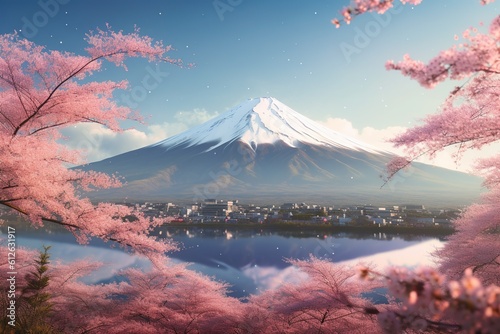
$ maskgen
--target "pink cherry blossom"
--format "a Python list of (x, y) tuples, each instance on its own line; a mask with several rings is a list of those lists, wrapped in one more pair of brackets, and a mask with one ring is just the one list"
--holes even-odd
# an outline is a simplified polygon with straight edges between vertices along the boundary
[[(116, 131), (120, 131), (119, 121), (127, 119), (140, 120), (129, 108), (118, 105), (113, 98), (115, 90), (127, 88), (127, 81), (83, 81), (99, 70), (106, 59), (122, 67), (126, 58), (141, 57), (153, 61), (181, 62), (167, 57), (171, 47), (164, 47), (161, 42), (154, 42), (148, 37), (139, 36), (138, 31), (127, 35), (107, 29), (87, 34), (89, 56), (84, 56), (56, 51), (49, 51), (14, 34), (0, 36), (0, 145), (0, 203), (29, 218), (33, 225), (41, 226), (46, 223), (63, 225), (73, 233), (79, 242), (86, 243), (92, 236), (117, 242), (157, 261), (164, 252), (175, 249), (174, 244), (148, 237), (149, 230), (165, 222), (158, 219), (149, 219), (137, 210), (118, 205), (105, 203), (93, 204), (84, 194), (89, 191), (120, 186), (122, 182), (115, 176), (66, 168), (68, 164), (77, 165), (84, 163), (81, 152), (69, 150), (58, 141), (61, 137), (58, 128), (82, 122), (98, 123)], [(134, 217), (134, 221), (128, 220), (124, 217)]]

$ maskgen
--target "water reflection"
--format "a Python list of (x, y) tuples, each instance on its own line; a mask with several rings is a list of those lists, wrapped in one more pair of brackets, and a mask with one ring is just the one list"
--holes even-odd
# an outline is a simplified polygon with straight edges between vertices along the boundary
[[(354, 264), (360, 261), (373, 263), (382, 268), (390, 264), (413, 266), (423, 264), (428, 265), (433, 263), (427, 254), (443, 244), (442, 240), (434, 236), (415, 234), (390, 234), (379, 232), (336, 232), (321, 230), (278, 230), (230, 227), (226, 228), (199, 228), (162, 227), (154, 232), (158, 237), (171, 239), (180, 243), (180, 251), (169, 254), (173, 261), (191, 263), (190, 268), (231, 284), (232, 295), (239, 297), (276, 287), (283, 282), (298, 279), (296, 269), (287, 262), (286, 258), (305, 259), (312, 255), (341, 263)], [(150, 265), (145, 259), (125, 253), (118, 248), (110, 248), (110, 244), (97, 240), (92, 240), (89, 245), (84, 246), (76, 244), (74, 237), (64, 230), (37, 230), (29, 229), (18, 230), (18, 246), (40, 249), (42, 245), (51, 245), (52, 260), (70, 261), (87, 258), (107, 264), (102, 269), (85, 279), (87, 283), (110, 282), (118, 270), (132, 266), (146, 268)], [(1, 232), (5, 233), (6, 224)]]
[(166, 235), (181, 244), (181, 251), (170, 255), (173, 257), (186, 262), (200, 263), (207, 266), (217, 266), (221, 261), (232, 267), (241, 268), (254, 265), (262, 267), (273, 266), (280, 268), (285, 268), (289, 266), (283, 259), (289, 258), (302, 259), (308, 258), (310, 254), (337, 262), (363, 257), (383, 252), (405, 248), (421, 243), (434, 237), (416, 234), (410, 235), (399, 235), (383, 233), (363, 232), (326, 232), (322, 230), (317, 231), (313, 230), (299, 231), (252, 229), (230, 229), (174, 228), (163, 227), (165, 232), (158, 236)]

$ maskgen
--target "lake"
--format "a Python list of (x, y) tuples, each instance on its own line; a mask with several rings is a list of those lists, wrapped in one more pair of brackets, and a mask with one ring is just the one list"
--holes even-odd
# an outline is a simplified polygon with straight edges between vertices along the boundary
[[(154, 231), (159, 237), (170, 238), (179, 244), (180, 251), (169, 254), (173, 261), (190, 263), (189, 268), (229, 283), (232, 296), (242, 297), (279, 286), (283, 282), (296, 279), (296, 269), (285, 261), (289, 258), (304, 259), (312, 255), (339, 263), (354, 265), (361, 261), (373, 263), (381, 269), (389, 265), (403, 265), (407, 266), (432, 265), (432, 259), (429, 253), (443, 245), (444, 241), (442, 237), (419, 233), (388, 233), (358, 229), (349, 231), (337, 231), (333, 229), (297, 229), (279, 229), (252, 227), (240, 228), (236, 226), (218, 227), (168, 227), (164, 226)], [(84, 258), (102, 262), (106, 265), (83, 281), (90, 283), (98, 283), (112, 281), (117, 270), (129, 267), (139, 267), (147, 269), (150, 265), (146, 259), (123, 252), (119, 247), (111, 248), (110, 244), (97, 240), (91, 241), (89, 245), (78, 245), (71, 234), (59, 228), (49, 230), (26, 228), (18, 224), (13, 224), (16, 228), (17, 246), (38, 249), (43, 245), (51, 245), (51, 260), (71, 261)], [(5, 234), (9, 221), (1, 229), (1, 238), (5, 244)]]

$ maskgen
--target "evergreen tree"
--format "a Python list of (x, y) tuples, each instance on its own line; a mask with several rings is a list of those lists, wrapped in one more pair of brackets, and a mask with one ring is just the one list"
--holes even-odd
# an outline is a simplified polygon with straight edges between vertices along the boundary
[(22, 290), (22, 293), (19, 299), (20, 309), (16, 321), (15, 333), (23, 333), (44, 334), (55, 333), (52, 327), (49, 323), (49, 318), (52, 310), (52, 306), (50, 302), (50, 295), (46, 289), (49, 284), (50, 276), (46, 273), (49, 269), (49, 260), (50, 256), (49, 252), (50, 246), (43, 246), (43, 251), (40, 251), (38, 259), (35, 260), (35, 269), (25, 275), (26, 285)]

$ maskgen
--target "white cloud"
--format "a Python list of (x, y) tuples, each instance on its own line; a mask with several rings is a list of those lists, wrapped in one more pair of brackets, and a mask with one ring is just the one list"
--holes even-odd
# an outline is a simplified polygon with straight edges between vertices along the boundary
[(372, 127), (365, 127), (361, 129), (355, 128), (351, 122), (345, 119), (339, 118), (329, 118), (324, 122), (322, 124), (342, 134), (346, 135), (382, 150), (385, 150), (399, 154), (402, 154), (402, 151), (394, 148), (387, 140), (402, 132), (406, 129), (405, 127), (395, 126), (389, 127), (382, 129), (376, 129)]
[[(394, 148), (387, 140), (394, 137), (407, 129), (406, 127), (398, 126), (393, 126), (380, 129), (376, 129), (372, 127), (366, 127), (359, 129), (355, 127), (350, 121), (340, 118), (328, 118), (327, 120), (320, 123), (338, 132), (380, 149), (392, 152), (400, 155), (404, 155), (403, 149)], [(491, 145), (479, 151), (474, 151), (466, 152), (462, 158), (457, 162), (453, 155), (456, 151), (456, 148), (451, 147), (438, 154), (434, 159), (423, 157), (417, 160), (417, 161), (455, 170), (466, 172), (472, 172), (474, 163), (478, 158), (486, 158), (497, 154), (500, 150), (500, 145)]]
[(61, 142), (70, 148), (85, 151), (87, 162), (98, 161), (119, 154), (153, 144), (204, 122), (218, 115), (218, 113), (211, 113), (203, 109), (196, 109), (192, 111), (179, 111), (174, 116), (174, 122), (148, 125), (144, 130), (130, 129), (117, 133), (101, 125), (93, 123), (83, 123), (70, 127), (66, 128), (61, 131), (65, 139)]
[(329, 118), (325, 121), (327, 122), (322, 122), (323, 124), (324, 125), (336, 131), (351, 137), (358, 138), (360, 134), (358, 129), (354, 128), (352, 123), (349, 121), (345, 119), (339, 118)]
[(244, 276), (246, 276), (252, 279), (254, 283), (257, 287), (258, 291), (268, 291), (275, 290), (284, 283), (297, 283), (307, 277), (307, 275), (294, 266), (289, 266), (283, 269), (275, 267), (261, 267), (248, 265), (240, 269)]

